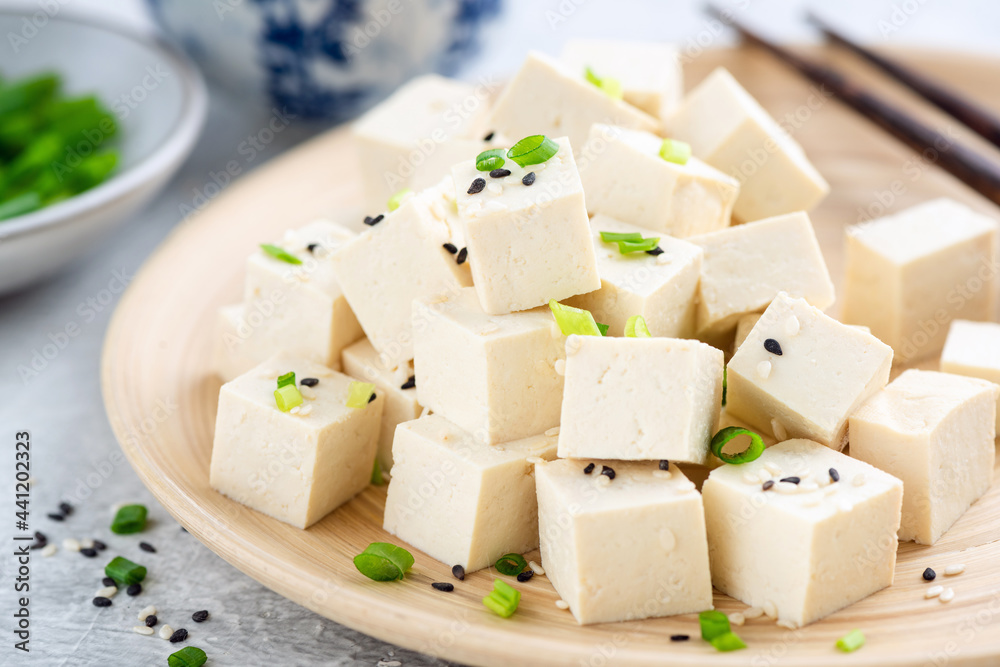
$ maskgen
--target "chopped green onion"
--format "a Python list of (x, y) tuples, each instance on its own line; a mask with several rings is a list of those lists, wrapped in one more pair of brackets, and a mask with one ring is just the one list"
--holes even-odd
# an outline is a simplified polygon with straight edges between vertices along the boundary
[(496, 569), (502, 574), (509, 576), (515, 576), (521, 573), (528, 565), (527, 561), (519, 554), (513, 553), (509, 553), (499, 558), (495, 565)]
[(26, 214), (40, 208), (42, 204), (41, 198), (37, 192), (31, 191), (14, 197), (0, 204), (0, 220), (4, 220)]
[(681, 165), (685, 165), (691, 157), (691, 147), (688, 143), (667, 138), (663, 142), (660, 149), (659, 154), (661, 158), (667, 161)]
[(111, 524), (111, 531), (116, 534), (131, 534), (140, 532), (145, 529), (148, 510), (145, 506), (137, 504), (131, 504), (119, 508)]
[(476, 169), (479, 171), (491, 171), (502, 167), (505, 163), (504, 155), (506, 149), (498, 148), (496, 149), (489, 149), (482, 152), (476, 157)]
[[(713, 437), (710, 446), (712, 453), (724, 462), (730, 464), (742, 464), (756, 460), (765, 450), (763, 439), (757, 433), (741, 427), (730, 426), (722, 429)], [(737, 454), (728, 454), (722, 451), (727, 443), (742, 435), (748, 435), (751, 441), (749, 447), (744, 451)]]
[(280, 388), (289, 385), (296, 385), (296, 376), (294, 371), (287, 373), (282, 375), (277, 378), (277, 387)]
[(724, 365), (723, 381), (722, 392), (722, 406), (725, 407), (727, 400), (727, 379), (728, 369), (727, 365)]
[(559, 144), (544, 135), (533, 135), (520, 140), (507, 151), (507, 157), (522, 167), (546, 162), (559, 151)]
[(843, 652), (852, 652), (862, 647), (865, 643), (865, 636), (860, 630), (856, 629), (839, 639), (836, 643), (836, 647)]
[(120, 556), (114, 558), (105, 568), (105, 574), (116, 581), (128, 585), (139, 583), (145, 579), (147, 572), (146, 568)]
[(606, 336), (610, 328), (609, 324), (596, 323), (601, 336)]
[(200, 648), (189, 646), (182, 649), (168, 656), (168, 667), (200, 667), (206, 663), (207, 659), (206, 653)]
[(584, 75), (586, 80), (600, 89), (609, 98), (615, 100), (621, 100), (623, 97), (623, 88), (620, 80), (612, 77), (600, 77), (589, 67), (585, 67)]
[(387, 203), (387, 207), (389, 211), (393, 211), (397, 210), (408, 196), (413, 194), (413, 190), (408, 188), (404, 188), (390, 197)]
[(637, 232), (630, 233), (601, 231), (600, 234), (602, 241), (611, 243), (612, 242), (626, 241), (637, 242), (642, 241), (643, 239), (642, 235)]
[(655, 249), (658, 245), (660, 240), (659, 236), (652, 238), (646, 238), (641, 241), (636, 242), (628, 241), (619, 241), (617, 244), (621, 254), (628, 254), (638, 252), (644, 252)]
[(300, 259), (277, 246), (269, 244), (261, 244), (261, 249), (270, 256), (281, 261), (295, 265), (299, 265), (303, 263)]
[(585, 335), (600, 336), (604, 335), (590, 312), (586, 310), (563, 305), (554, 300), (550, 300), (549, 305), (557, 324), (564, 335)]
[(367, 577), (375, 581), (390, 581), (401, 580), (414, 563), (414, 558), (407, 550), (389, 543), (374, 542), (370, 544), (364, 551), (353, 559), (356, 568)]
[(590, 83), (598, 87), (600, 87), (602, 83), (602, 79), (588, 66), (586, 66), (584, 72), (585, 79)]
[(743, 649), (747, 647), (740, 637), (733, 632), (729, 631), (710, 640), (711, 645), (721, 652), (728, 652)]
[(303, 403), (303, 398), (298, 388), (295, 385), (287, 384), (274, 391), (274, 395), (277, 407), (283, 412), (288, 412), (293, 408)]
[(634, 315), (629, 318), (626, 323), (624, 333), (626, 337), (639, 337), (648, 338), (652, 336), (645, 322), (644, 318), (640, 315)]
[(520, 592), (499, 579), (494, 579), (494, 590), (488, 595), (482, 599), (484, 605), (490, 610), (503, 618), (509, 618), (517, 610), (521, 596)]
[(373, 485), (379, 486), (384, 484), (384, 479), (381, 468), (380, 464), (377, 457), (374, 462), (373, 467), (370, 483)]
[(356, 408), (363, 408), (368, 405), (375, 390), (375, 384), (356, 381), (352, 381), (349, 390), (349, 394), (346, 403), (347, 407)]
[(717, 610), (703, 611), (699, 615), (699, 621), (702, 638), (707, 641), (711, 641), (717, 637), (730, 632), (730, 623), (727, 615)]

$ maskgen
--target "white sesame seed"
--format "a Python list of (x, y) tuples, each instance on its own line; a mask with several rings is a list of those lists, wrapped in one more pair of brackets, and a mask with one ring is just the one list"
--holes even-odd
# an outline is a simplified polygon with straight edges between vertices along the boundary
[(811, 493), (819, 490), (819, 486), (815, 482), (809, 481), (803, 481), (798, 485), (801, 493)]
[(853, 504), (846, 500), (841, 500), (838, 504), (838, 510), (845, 513), (849, 512), (853, 510)]
[(950, 565), (945, 568), (944, 573), (947, 576), (953, 576), (961, 574), (965, 571), (966, 567), (964, 564), (953, 564), (955, 565)]
[(80, 548), (83, 549), (89, 549), (94, 547), (94, 541), (91, 539), (84, 539), (79, 542)]
[(769, 600), (764, 603), (763, 607), (763, 611), (765, 615), (769, 618), (773, 619), (777, 618), (777, 609), (775, 603)]
[(62, 543), (63, 550), (70, 551), (79, 552), (81, 548), (79, 541), (73, 538), (65, 538)]
[(731, 624), (737, 626), (741, 626), (745, 624), (746, 619), (743, 613), (737, 612), (733, 612), (728, 615), (728, 618)]
[(668, 470), (653, 469), (652, 476), (656, 478), (663, 479), (670, 479), (672, 476), (672, 472)]
[(537, 575), (541, 576), (545, 575), (545, 571), (540, 564), (532, 560), (533, 561), (529, 561), (529, 568)]
[(944, 587), (940, 585), (936, 585), (929, 588), (925, 591), (925, 599), (929, 599), (940, 595), (944, 592)]
[(545, 431), (544, 435), (548, 437), (554, 437), (559, 435), (560, 431), (560, 427), (556, 426)]
[(948, 588), (939, 595), (939, 599), (941, 603), (947, 603), (953, 600), (955, 596), (954, 590), (952, 588)]
[(159, 631), (158, 636), (163, 639), (169, 639), (173, 633), (173, 629), (168, 625), (164, 624)]
[(760, 482), (764, 482), (769, 481), (772, 477), (772, 473), (766, 468), (761, 468), (758, 472), (758, 477)]
[(764, 610), (760, 607), (753, 606), (744, 610), (742, 614), (746, 620), (755, 619), (760, 617), (764, 615)]
[(798, 334), (800, 330), (800, 323), (797, 317), (792, 315), (785, 321), (785, 325), (784, 327), (786, 335), (790, 336), (794, 336)]
[(149, 605), (140, 611), (138, 615), (138, 620), (143, 621), (149, 616), (157, 613), (155, 606)]
[(299, 416), (307, 416), (311, 413), (312, 409), (312, 405), (305, 405), (303, 406), (299, 406), (299, 413), (298, 411)]
[(303, 385), (300, 388), (300, 392), (303, 398), (307, 400), (315, 400), (317, 396), (314, 390), (310, 387)]
[(758, 474), (754, 471), (746, 471), (743, 476), (743, 481), (748, 484), (755, 484), (759, 483), (759, 479)]
[(93, 597), (100, 597), (111, 598), (118, 592), (118, 588), (115, 586), (108, 586), (103, 588), (102, 588), (95, 593)]
[(561, 359), (557, 359), (554, 365), (554, 369), (557, 375), (561, 376), (565, 376), (565, 360)]
[(595, 482), (598, 486), (605, 487), (611, 484), (611, 479), (606, 475), (600, 474), (602, 475), (597, 475)]
[(487, 187), (488, 192), (494, 195), (500, 195), (503, 191), (503, 187), (499, 183), (490, 183)]
[(866, 482), (866, 478), (863, 473), (859, 473), (853, 477), (852, 482), (853, 486), (858, 487), (863, 486)]
[(787, 432), (781, 422), (776, 419), (772, 418), (770, 424), (772, 432), (778, 441), (783, 441), (787, 439)]
[(56, 545), (54, 543), (50, 543), (41, 549), (40, 554), (44, 557), (51, 557), (56, 553), (57, 549)]
[(764, 464), (764, 468), (774, 476), (780, 476), (782, 473), (782, 469), (778, 465), (774, 463), (769, 461)]
[(569, 604), (565, 601), (561, 599), (560, 599), (555, 602), (555, 606), (561, 610), (565, 610), (569, 609)]
[(152, 627), (142, 626), (135, 626), (131, 629), (136, 633), (141, 635), (145, 635), (149, 636), (154, 634), (154, 630)]
[(27, 483), (31, 486), (35, 485), (37, 483), (37, 479), (33, 476), (32, 476), (28, 478)]
[(837, 492), (839, 487), (836, 485), (830, 485), (825, 487), (823, 491), (824, 496), (828, 497), (831, 496)]
[(799, 491), (799, 486), (791, 482), (779, 481), (774, 485), (773, 490), (776, 492), (784, 494), (797, 494)]
[(767, 379), (771, 373), (772, 367), (770, 361), (765, 360), (758, 363), (756, 367), (756, 371), (758, 375), (763, 379)]
[(298, 415), (300, 412), (300, 406), (297, 406), (293, 407), (289, 410), (290, 414), (294, 415)]
[(562, 333), (560, 328), (556, 322), (552, 322), (550, 329), (550, 335), (555, 339), (562, 337)]
[(396, 660), (386, 661), (381, 660), (377, 663), (376, 667), (401, 667), (402, 663)]

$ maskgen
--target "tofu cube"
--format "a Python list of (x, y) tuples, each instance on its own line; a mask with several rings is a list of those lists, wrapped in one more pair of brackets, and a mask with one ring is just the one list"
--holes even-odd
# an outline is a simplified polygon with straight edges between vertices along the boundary
[(568, 70), (553, 59), (536, 52), (529, 52), (523, 64), (497, 100), (488, 122), (489, 127), (506, 135), (515, 141), (528, 136), (544, 134), (550, 137), (567, 136), (573, 148), (580, 149), (586, 141), (592, 124), (598, 122), (629, 128), (660, 132), (661, 121), (621, 100), (613, 100), (596, 86), (584, 80), (581, 72)]
[(377, 351), (393, 364), (400, 364), (413, 358), (411, 303), (417, 298), (457, 293), (462, 287), (471, 285), (471, 275), (443, 245), (451, 242), (452, 232), (440, 202), (441, 194), (438, 188), (433, 188), (404, 199), (399, 208), (385, 215), (383, 220), (343, 246), (332, 257), (333, 270), (367, 337)]
[[(1000, 324), (989, 322), (975, 322), (963, 320), (955, 320), (951, 323), (940, 361), (940, 370), (949, 373), (980, 378), (1000, 385)], [(1000, 409), (998, 409), (997, 424), (997, 432), (1000, 432)]]
[(564, 68), (584, 78), (587, 67), (596, 75), (603, 78), (614, 78), (621, 83), (624, 101), (656, 118), (662, 119), (677, 106), (683, 95), (683, 72), (677, 47), (671, 44), (658, 42), (620, 41), (589, 39), (574, 39), (566, 43), (558, 59)]
[(482, 311), (474, 289), (465, 288), (449, 298), (417, 300), (413, 305), (416, 389), (419, 402), (467, 431), (481, 444), (497, 444), (539, 434), (558, 425), (564, 380), (556, 371), (557, 362), (565, 357), (564, 340), (547, 307), (492, 317)]
[(389, 198), (401, 189), (428, 186), (446, 174), (428, 168), (428, 163), (435, 162), (447, 169), (439, 159), (443, 155), (451, 155), (456, 162), (467, 147), (460, 141), (478, 139), (485, 134), (485, 120), (489, 112), (489, 91), (484, 88), (434, 75), (424, 75), (413, 79), (357, 120), (351, 128), (364, 185), (366, 206), (375, 211), (383, 210)]
[(385, 530), (447, 565), (460, 565), (470, 572), (491, 566), (504, 554), (529, 552), (539, 546), (538, 517), (533, 460), (555, 458), (555, 439), (543, 435), (493, 446), (485, 445), (438, 414), (398, 425), (394, 447), (394, 468), (387, 495), (384, 516)]
[(623, 221), (682, 238), (710, 232), (729, 226), (733, 205), (739, 191), (739, 182), (692, 156), (684, 165), (664, 160), (659, 153), (664, 139), (648, 132), (621, 128), (595, 123), (591, 128), (588, 141), (579, 155), (580, 173), (590, 214), (605, 214)]
[(733, 77), (727, 70), (719, 67), (688, 93), (674, 113), (665, 122), (667, 135), (690, 143), (694, 154), (709, 164), (738, 180), (741, 187), (733, 211), (738, 220), (750, 221), (811, 209), (829, 193), (829, 185), (809, 161), (801, 147)]
[[(581, 625), (701, 612), (712, 608), (712, 596), (702, 495), (674, 464), (665, 472), (653, 463), (561, 459), (536, 465), (541, 558), (547, 577)], [(607, 466), (615, 472), (614, 480), (600, 472)], [(589, 463), (595, 465), (591, 473), (584, 473)]]
[(609, 325), (609, 336), (623, 336), (626, 322), (632, 315), (642, 315), (653, 336), (684, 338), (693, 337), (696, 328), (697, 296), (703, 251), (696, 245), (667, 236), (660, 236), (659, 246), (663, 253), (654, 256), (644, 252), (622, 254), (616, 243), (603, 243), (599, 232), (641, 233), (646, 238), (659, 236), (655, 231), (624, 223), (599, 213), (590, 222), (597, 259), (597, 266), (601, 281), (601, 289), (566, 299), (565, 304), (591, 311), (597, 321)]
[(774, 435), (777, 439), (808, 438), (840, 451), (846, 443), (848, 419), (865, 401), (887, 383), (892, 363), (892, 350), (875, 337), (832, 319), (802, 299), (795, 299), (781, 293), (768, 308), (728, 364), (727, 411), (735, 417)]
[[(821, 619), (892, 584), (897, 550), (896, 532), (900, 524), (903, 483), (886, 473), (810, 440), (788, 440), (769, 447), (756, 461), (739, 465), (726, 465), (713, 470), (702, 487), (713, 584), (718, 590), (749, 605), (759, 607), (790, 626), (801, 627)], [(766, 492), (762, 487), (765, 482), (774, 482)], [(799, 484), (782, 480), (799, 477)], [(836, 471), (839, 481), (833, 482), (831, 471)]]
[(908, 370), (871, 398), (850, 417), (850, 455), (903, 480), (904, 492), (899, 539), (929, 545), (934, 544), (991, 485), (995, 460), (996, 405), (1000, 387), (989, 381), (932, 371)]
[(375, 384), (378, 392), (384, 400), (384, 406), (378, 443), (377, 457), (383, 471), (390, 472), (393, 464), (392, 445), (395, 431), (398, 424), (416, 419), (421, 415), (422, 407), (417, 400), (415, 387), (408, 386), (414, 375), (413, 362), (405, 362), (395, 365), (379, 355), (367, 339), (362, 339), (343, 350), (342, 361), (344, 373), (358, 380)]
[(996, 253), (997, 222), (949, 199), (937, 199), (889, 216), (847, 228), (847, 274), (842, 313), (845, 322), (869, 326), (874, 334), (892, 347), (900, 361), (908, 361), (935, 354), (943, 348), (949, 323), (955, 319), (996, 320), (998, 266)]
[(559, 456), (565, 458), (599, 458), (623, 460), (667, 460), (700, 464), (705, 462), (719, 418), (722, 397), (723, 351), (697, 341), (667, 338), (619, 338), (588, 336), (569, 336), (566, 342), (565, 382), (559, 438)]
[[(221, 387), (211, 460), (210, 484), (213, 488), (243, 505), (300, 528), (307, 528), (366, 488), (370, 481), (384, 402), (379, 396), (365, 407), (358, 409), (347, 407), (346, 403), (352, 378), (310, 361), (280, 354)], [(304, 402), (287, 413), (277, 407), (274, 394), (278, 376), (294, 370), (297, 380), (310, 377), (320, 380), (315, 387), (300, 387)]]
[[(475, 160), (471, 159), (454, 166), (452, 172), (456, 188), (458, 211), (463, 222), (474, 283), (484, 311), (494, 315), (529, 309), (597, 289), (600, 283), (581, 182), (568, 140), (560, 137), (558, 152), (545, 163), (521, 168), (510, 159), (505, 166), (512, 174), (496, 179), (476, 169)], [(482, 191), (469, 195), (470, 185), (478, 178), (486, 178), (489, 182)], [(536, 173), (534, 184), (525, 185), (522, 178), (529, 173)]]
[(318, 220), (298, 229), (288, 231), (274, 244), (299, 259), (302, 264), (291, 264), (276, 258), (259, 249), (247, 258), (244, 297), (245, 312), (254, 342), (243, 349), (261, 351), (253, 357), (253, 364), (239, 372), (244, 372), (279, 351), (330, 367), (338, 365), (342, 349), (362, 337), (362, 330), (333, 271), (332, 255), (354, 239), (356, 235), (341, 225), (324, 220)]
[(704, 249), (698, 320), (699, 337), (711, 338), (731, 333), (742, 315), (763, 311), (780, 291), (802, 298), (822, 310), (834, 302), (834, 288), (809, 218), (805, 213), (800, 212), (729, 228), (689, 239)]

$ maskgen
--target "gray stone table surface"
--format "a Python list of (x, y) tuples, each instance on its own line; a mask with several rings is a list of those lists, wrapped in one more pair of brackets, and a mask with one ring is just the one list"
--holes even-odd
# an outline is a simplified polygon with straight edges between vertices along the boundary
[[(189, 643), (206, 649), (213, 665), (334, 665), (340, 667), (374, 666), (381, 661), (397, 661), (406, 667), (439, 667), (449, 663), (397, 648), (328, 621), (278, 596), (221, 560), (178, 526), (140, 483), (114, 441), (103, 409), (98, 380), (101, 346), (108, 321), (123, 289), (144, 261), (181, 218), (181, 210), (214, 172), (237, 155), (237, 145), (262, 125), (262, 116), (214, 90), (205, 134), (181, 172), (152, 206), (59, 276), (23, 292), (0, 298), (0, 502), (7, 513), (0, 525), (0, 665), (89, 666), (164, 665), (174, 646), (160, 639), (132, 633), (138, 610), (153, 603), (162, 622), (191, 631)], [(509, 74), (529, 46), (553, 52), (570, 36), (599, 36), (675, 40), (682, 44), (708, 46), (729, 40), (697, 12), (698, 1), (610, 0), (514, 0), (491, 31), (493, 47), (465, 68), (468, 79), (482, 72)], [(999, 3), (966, 0), (947, 3), (850, 0), (835, 8), (867, 39), (982, 50), (994, 49)], [(14, 436), (25, 429), (33, 436), (31, 524), (59, 547), (56, 555), (43, 559), (36, 551), (31, 563), (31, 653), (13, 649), (16, 564), (12, 555)], [(63, 538), (101, 538), (111, 551), (149, 565), (152, 574), (142, 594), (132, 599), (120, 592), (110, 609), (95, 609), (90, 600), (99, 588), (105, 555), (93, 560), (61, 548)], [(796, 39), (810, 36), (797, 19), (802, 3), (780, 0), (737, 0), (744, 12), (767, 21), (778, 34)], [(113, 505), (131, 500), (149, 506), (152, 527), (141, 537), (158, 548), (155, 554), (138, 550), (139, 537), (111, 535), (108, 529)], [(77, 8), (141, 28), (147, 21), (138, 0), (76, 0)], [(321, 128), (292, 125), (246, 168), (253, 168), (315, 133)], [(30, 377), (20, 372), (47, 345), (55, 345), (58, 352)], [(61, 524), (44, 516), (64, 500), (76, 508)], [(190, 614), (202, 608), (212, 612), (207, 623), (192, 623)], [(59, 336), (72, 322), (80, 332), (72, 338)], [(16, 3), (6, 0), (0, 6), (22, 5), (37, 8), (37, 0)]]

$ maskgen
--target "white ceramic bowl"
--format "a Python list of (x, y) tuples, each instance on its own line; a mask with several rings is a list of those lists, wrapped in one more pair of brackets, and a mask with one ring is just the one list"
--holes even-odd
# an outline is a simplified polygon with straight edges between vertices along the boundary
[[(128, 219), (158, 194), (188, 155), (203, 126), (208, 101), (201, 76), (187, 57), (154, 36), (135, 34), (68, 15), (65, 9), (52, 18), (40, 11), (33, 15), (0, 11), (0, 33), (8, 43), (0, 51), (0, 73), (11, 79), (51, 70), (61, 75), (68, 95), (95, 93), (115, 113), (120, 129), (115, 141), (122, 158), (113, 176), (100, 185), (60, 203), (20, 217), (0, 222), (0, 293), (9, 292), (52, 273), (80, 253), (92, 247), (106, 232)], [(10, 34), (23, 38), (10, 40)]]

